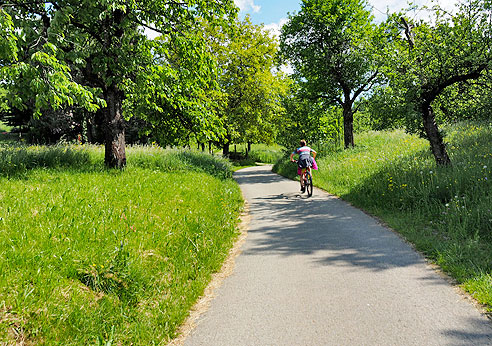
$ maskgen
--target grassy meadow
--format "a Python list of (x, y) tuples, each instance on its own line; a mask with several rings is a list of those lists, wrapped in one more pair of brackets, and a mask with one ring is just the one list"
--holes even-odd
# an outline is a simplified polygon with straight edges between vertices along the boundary
[[(355, 137), (356, 148), (332, 153), (317, 160), (320, 169), (314, 173), (314, 184), (377, 216), (415, 245), (427, 258), (436, 263), (491, 312), (492, 309), (492, 123), (463, 123), (446, 128), (446, 139), (452, 162), (451, 167), (437, 167), (429, 149), (428, 142), (400, 131), (363, 133)], [(291, 178), (296, 176), (295, 166), (284, 159), (275, 164), (274, 170)]]
[(124, 170), (108, 170), (103, 167), (103, 149), (95, 147), (78, 146), (40, 147), (2, 146), (0, 153), (0, 344), (129, 345), (166, 344), (187, 315), (190, 308), (203, 291), (213, 273), (219, 269), (237, 234), (237, 222), (242, 205), (242, 199), (238, 186), (231, 178), (231, 164), (226, 160), (199, 153), (165, 150), (149, 147), (131, 147), (127, 149), (128, 167)]
[(238, 152), (233, 154), (240, 157), (232, 161), (235, 170), (250, 166), (254, 166), (258, 163), (264, 163), (273, 164), (282, 158), (284, 154), (283, 147), (278, 145), (252, 144), (251, 149), (246, 158), (246, 153), (247, 149), (246, 145), (238, 145), (237, 148)]

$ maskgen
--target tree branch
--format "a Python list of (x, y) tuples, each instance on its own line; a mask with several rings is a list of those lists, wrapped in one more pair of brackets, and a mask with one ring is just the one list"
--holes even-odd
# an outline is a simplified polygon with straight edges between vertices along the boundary
[(405, 34), (409, 43), (411, 51), (414, 47), (414, 42), (413, 35), (411, 31), (411, 25), (408, 24), (404, 17), (401, 17), (400, 20), (403, 25), (405, 30)]
[(459, 82), (463, 82), (472, 79), (477, 79), (481, 76), (483, 71), (487, 68), (486, 63), (477, 67), (477, 69), (468, 73), (459, 75), (453, 76), (444, 81), (428, 91), (423, 93), (422, 95), (425, 100), (430, 101), (434, 100), (445, 88)]
[(376, 70), (369, 78), (365, 84), (355, 91), (354, 96), (353, 96), (351, 101), (355, 101), (355, 100), (362, 92), (367, 91), (371, 89), (375, 82), (376, 77), (379, 75), (379, 70)]

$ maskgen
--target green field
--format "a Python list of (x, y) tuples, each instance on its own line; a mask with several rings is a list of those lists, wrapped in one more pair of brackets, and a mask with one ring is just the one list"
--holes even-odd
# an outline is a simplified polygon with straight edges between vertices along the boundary
[(0, 149), (0, 165), (3, 169), (0, 180), (0, 344), (130, 344), (165, 344), (183, 321), (192, 305), (202, 293), (212, 274), (219, 269), (237, 234), (237, 224), (242, 201), (238, 186), (231, 178), (231, 165), (227, 161), (204, 154), (137, 147), (128, 149), (128, 166), (124, 171), (106, 170), (102, 164), (102, 151), (99, 147), (4, 147)]
[[(356, 136), (356, 148), (330, 154), (317, 160), (320, 168), (314, 175), (314, 182), (318, 186), (377, 216), (411, 242), (428, 258), (437, 264), (490, 311), (492, 310), (492, 123), (460, 124), (446, 128), (448, 148), (453, 164), (449, 167), (437, 167), (425, 140), (405, 134), (401, 131), (364, 133)], [(275, 166), (274, 170), (288, 177), (296, 177), (295, 166), (284, 159)]]
[(5, 122), (0, 121), (0, 144), (3, 143), (13, 142), (14, 141), (19, 138), (19, 137), (14, 134), (10, 133), (10, 132), (12, 129), (13, 128), (9, 126), (4, 123)]

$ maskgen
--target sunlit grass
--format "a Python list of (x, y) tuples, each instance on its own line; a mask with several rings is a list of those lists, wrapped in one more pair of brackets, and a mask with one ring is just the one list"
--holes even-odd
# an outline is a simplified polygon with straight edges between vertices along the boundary
[[(192, 304), (203, 291), (212, 273), (219, 269), (237, 233), (236, 226), (242, 201), (238, 187), (230, 177), (230, 164), (224, 160), (203, 154), (139, 147), (128, 149), (128, 167), (124, 170), (106, 170), (102, 164), (102, 148), (80, 146), (69, 148), (30, 147), (16, 150), (28, 159), (15, 174), (1, 174), (0, 179), (0, 318), (0, 342), (42, 344), (120, 344), (165, 344), (186, 316)], [(10, 152), (6, 157), (22, 162)]]
[(10, 143), (14, 141), (19, 137), (14, 134), (13, 134), (9, 132), (12, 130), (12, 127), (8, 125), (1, 121), (0, 122), (0, 143)]
[(233, 165), (235, 166), (234, 171), (242, 168), (256, 165), (258, 163), (262, 163), (273, 164), (279, 160), (284, 154), (284, 148), (281, 146), (273, 144), (274, 145), (258, 144), (252, 144), (251, 150), (246, 158), (246, 154), (247, 146), (239, 146), (237, 149), (239, 153), (243, 156), (241, 159), (232, 161)]
[[(487, 304), (492, 311), (492, 213), (492, 124), (460, 124), (446, 129), (449, 154), (453, 164), (449, 167), (437, 167), (425, 140), (405, 134), (401, 131), (364, 133), (356, 137), (357, 148), (331, 154), (318, 160), (320, 170), (313, 175), (315, 184), (341, 197), (379, 217), (401, 233), (429, 258), (437, 263), (482, 303)], [(295, 167), (284, 160), (274, 168), (289, 177), (295, 176)]]

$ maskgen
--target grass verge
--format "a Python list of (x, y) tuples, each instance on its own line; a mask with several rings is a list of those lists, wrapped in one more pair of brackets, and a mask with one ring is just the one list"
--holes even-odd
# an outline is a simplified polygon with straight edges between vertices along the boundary
[(219, 269), (237, 234), (236, 228), (242, 200), (238, 186), (230, 177), (230, 164), (226, 161), (203, 154), (138, 147), (128, 149), (128, 166), (124, 171), (107, 170), (101, 165), (102, 150), (93, 147), (13, 148), (0, 148), (0, 160), (3, 173), (9, 162), (17, 161), (16, 169), (9, 168), (0, 177), (0, 268), (0, 343), (53, 344), (166, 344), (187, 315), (190, 308), (203, 291), (213, 273)]
[[(429, 151), (427, 141), (406, 134), (400, 131), (364, 133), (356, 137), (357, 148), (331, 154), (317, 160), (320, 168), (314, 175), (315, 184), (380, 218), (414, 244), (418, 250), (438, 265), (490, 311), (492, 311), (492, 210), (492, 124), (459, 124), (447, 129), (448, 148), (453, 164), (449, 167), (437, 167)], [(296, 176), (296, 167), (284, 159), (275, 164), (274, 171), (292, 178)]]

